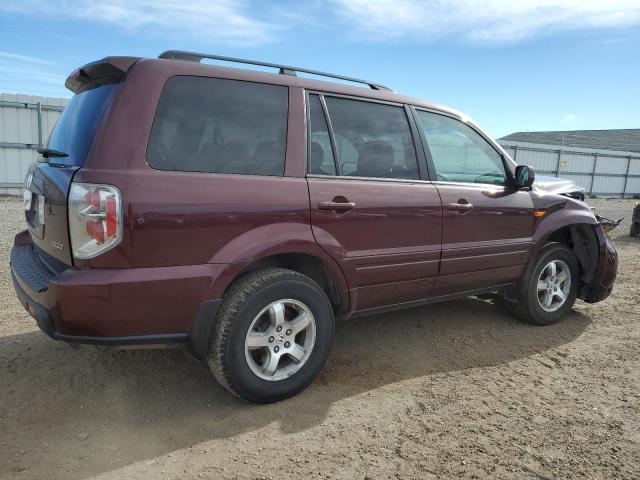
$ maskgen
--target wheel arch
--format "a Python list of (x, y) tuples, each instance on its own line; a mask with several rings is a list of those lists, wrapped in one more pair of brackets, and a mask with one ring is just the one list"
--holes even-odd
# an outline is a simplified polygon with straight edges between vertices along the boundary
[(307, 276), (320, 285), (327, 295), (336, 313), (342, 313), (347, 311), (349, 303), (348, 291), (344, 277), (336, 264), (332, 265), (333, 261), (316, 255), (302, 252), (287, 252), (285, 253), (277, 253), (262, 257), (249, 263), (241, 270), (237, 274), (225, 289), (225, 293), (233, 284), (248, 274), (258, 270), (277, 267), (289, 269)]
[[(313, 244), (308, 249), (312, 252), (299, 250), (270, 252), (246, 262), (238, 263), (230, 263), (212, 287), (211, 291), (207, 298), (213, 299), (203, 301), (194, 320), (187, 345), (192, 354), (199, 359), (205, 359), (207, 354), (212, 330), (215, 323), (217, 313), (226, 293), (231, 286), (247, 275), (261, 269), (277, 267), (286, 268), (308, 276), (321, 286), (327, 295), (336, 315), (344, 314), (349, 308), (349, 292), (345, 278), (340, 268), (335, 261), (321, 250), (317, 245)], [(314, 248), (320, 251), (315, 253)]]
[(232, 283), (242, 276), (259, 268), (278, 267), (289, 268), (312, 278), (321, 285), (327, 287), (327, 294), (333, 303), (340, 306), (339, 311), (347, 311), (349, 302), (347, 280), (341, 268), (335, 260), (318, 245), (308, 223), (288, 222), (279, 222), (273, 224), (265, 225), (246, 231), (229, 242), (210, 259), (209, 263), (227, 264), (225, 271), (213, 282), (209, 298), (221, 298)]
[(523, 277), (528, 277), (539, 253), (545, 245), (551, 242), (563, 244), (570, 248), (576, 257), (581, 271), (580, 281), (581, 285), (589, 284), (597, 267), (599, 256), (599, 242), (593, 227), (598, 223), (589, 217), (579, 216), (574, 223), (570, 218), (566, 218), (566, 223), (555, 222), (547, 228), (538, 230), (534, 239), (534, 244)]

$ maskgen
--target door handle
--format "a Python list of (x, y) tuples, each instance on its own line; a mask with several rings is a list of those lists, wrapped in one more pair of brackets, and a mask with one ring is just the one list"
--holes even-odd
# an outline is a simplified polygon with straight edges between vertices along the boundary
[(346, 202), (326, 201), (322, 201), (318, 203), (318, 208), (321, 210), (336, 210), (341, 211), (354, 209), (356, 206), (355, 202)]
[(449, 203), (448, 205), (448, 209), (461, 212), (461, 213), (469, 211), (473, 209), (473, 204), (467, 202), (461, 201), (460, 201), (456, 203)]

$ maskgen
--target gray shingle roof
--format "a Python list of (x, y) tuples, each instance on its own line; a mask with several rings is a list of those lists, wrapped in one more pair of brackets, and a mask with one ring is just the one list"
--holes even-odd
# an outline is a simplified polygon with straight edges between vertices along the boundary
[(615, 130), (585, 130), (563, 131), (519, 132), (513, 133), (499, 139), (507, 141), (522, 142), (556, 145), (563, 145), (567, 147), (611, 150), (615, 151), (640, 152), (640, 129), (617, 129)]

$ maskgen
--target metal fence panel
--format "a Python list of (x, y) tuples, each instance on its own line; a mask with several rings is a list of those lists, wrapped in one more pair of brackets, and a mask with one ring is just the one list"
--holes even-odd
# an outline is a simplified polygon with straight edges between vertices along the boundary
[(30, 163), (37, 159), (36, 149), (42, 144), (46, 144), (48, 137), (63, 109), (68, 103), (68, 99), (2, 93), (0, 97), (0, 194), (20, 194), (23, 181)]
[(504, 146), (503, 145), (503, 149), (508, 153), (511, 158), (516, 159), (517, 157), (516, 153), (516, 149), (514, 147)]
[(14, 143), (32, 144), (37, 142), (37, 112), (23, 108), (5, 106), (1, 109), (2, 113), (0, 124), (0, 138), (3, 142)]
[(620, 195), (624, 188), (625, 182), (625, 178), (623, 177), (599, 176), (597, 174), (594, 179), (592, 191), (594, 194), (605, 195)]
[(499, 141), (503, 148), (517, 163), (530, 165), (538, 172), (547, 175), (553, 175), (569, 179), (586, 189), (587, 193), (611, 196), (633, 196), (640, 195), (640, 153), (567, 147), (560, 145), (554, 145), (536, 144), (523, 142)]
[(570, 180), (577, 184), (577, 185), (582, 186), (586, 189), (589, 190), (591, 183), (591, 174), (563, 174), (561, 171), (559, 175), (562, 178)]
[(558, 153), (553, 151), (534, 151), (518, 148), (517, 155), (517, 163), (533, 166), (531, 167), (542, 172), (552, 172), (556, 171), (558, 164)]
[[(583, 172), (590, 175), (593, 170), (593, 168), (596, 156), (591, 154), (563, 153), (561, 157), (560, 166), (560, 172)], [(566, 175), (561, 175), (565, 178), (566, 178)]]
[[(4, 185), (9, 184), (22, 184), (29, 166), (33, 161), (37, 160), (38, 155), (34, 150), (30, 149), (0, 148), (0, 175), (1, 177), (0, 184)], [(2, 192), (5, 193), (12, 193), (10, 192)]]
[(640, 195), (638, 192), (640, 192), (640, 177), (633, 177), (635, 178), (630, 178), (628, 179), (627, 188), (627, 195), (632, 195), (636, 196)]
[(598, 159), (598, 161), (595, 172), (601, 174), (618, 174), (625, 175), (627, 170), (628, 157), (624, 156), (620, 156), (618, 157), (603, 157)]

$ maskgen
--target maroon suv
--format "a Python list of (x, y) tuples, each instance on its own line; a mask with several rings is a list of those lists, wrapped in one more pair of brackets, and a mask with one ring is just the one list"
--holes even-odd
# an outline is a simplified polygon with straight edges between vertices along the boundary
[[(284, 66), (172, 50), (155, 59), (111, 57), (80, 67), (65, 82), (75, 94), (53, 131), (40, 161), (31, 167), (24, 186), (27, 230), (17, 235), (10, 259), (16, 294), (44, 332), (54, 339), (103, 345), (185, 343), (194, 355), (207, 360), (215, 377), (232, 393), (256, 402), (271, 402), (294, 395), (310, 384), (325, 362), (331, 346), (335, 319), (412, 306), (485, 292), (500, 292), (526, 321), (543, 326), (559, 320), (578, 298), (594, 303), (608, 297), (617, 271), (617, 253), (585, 202), (531, 188), (535, 175), (528, 166), (517, 166), (498, 145), (462, 114), (437, 105), (399, 95), (377, 83)], [(279, 74), (201, 64), (204, 58), (277, 67)], [(297, 77), (296, 71), (362, 83), (366, 88)]]

